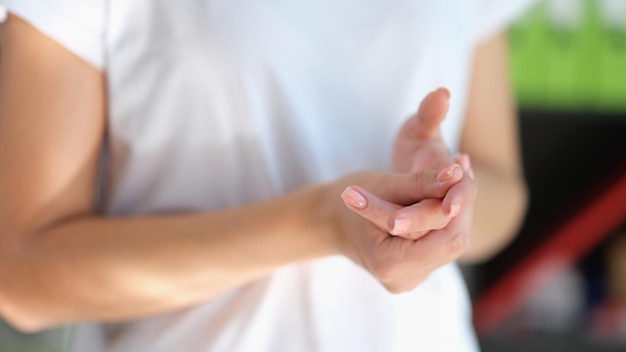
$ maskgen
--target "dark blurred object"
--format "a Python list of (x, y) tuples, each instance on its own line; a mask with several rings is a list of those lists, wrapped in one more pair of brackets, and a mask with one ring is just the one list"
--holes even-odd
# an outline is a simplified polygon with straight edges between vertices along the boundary
[[(526, 175), (531, 195), (530, 207), (523, 227), (513, 244), (491, 261), (477, 267), (474, 273), (475, 320), (485, 351), (491, 350), (485, 346), (504, 346), (509, 342), (511, 346), (525, 346), (523, 350), (569, 350), (570, 346), (578, 347), (580, 351), (599, 351), (626, 350), (625, 344), (599, 338), (593, 327), (593, 315), (588, 301), (584, 306), (585, 312), (580, 312), (580, 294), (589, 300), (592, 284), (604, 278), (591, 272), (583, 272), (585, 284), (581, 286), (579, 278), (558, 276), (571, 271), (578, 261), (609, 238), (620, 227), (626, 225), (626, 114), (532, 112), (526, 111), (521, 114), (521, 137)], [(594, 308), (596, 327), (615, 318), (599, 308), (601, 304)], [(603, 291), (599, 293), (596, 301), (605, 299)], [(551, 305), (561, 295), (564, 302)], [(581, 287), (578, 292), (565, 293), (576, 287)], [(568, 316), (571, 321), (562, 318), (559, 314)]]
[[(522, 112), (520, 119), (521, 140), (526, 178), (529, 186), (531, 201), (525, 221), (519, 235), (511, 246), (487, 264), (479, 267), (482, 273), (481, 283), (475, 293), (479, 293), (499, 279), (516, 263), (525, 258), (551, 235), (558, 228), (570, 220), (572, 216), (619, 179), (626, 168), (626, 116), (617, 116), (601, 114), (593, 114)], [(608, 211), (623, 211), (623, 208)]]
[(625, 247), (611, 240), (621, 228), (626, 228), (626, 0), (542, 0), (510, 29), (512, 75), (518, 102), (521, 108), (521, 138), (525, 169), (531, 200), (528, 214), (517, 238), (509, 247), (489, 262), (473, 268), (471, 286), (474, 299), (475, 323), (484, 351), (626, 351), (626, 304), (621, 297), (622, 287), (626, 288), (626, 260)]
[(626, 228), (613, 236), (607, 244), (603, 254), (606, 280), (605, 287), (607, 293), (602, 302), (594, 306), (591, 313), (590, 322), (590, 329), (596, 337), (611, 340), (620, 340), (624, 342), (626, 347)]
[(624, 345), (597, 341), (587, 338), (577, 332), (573, 332), (565, 335), (543, 334), (537, 333), (532, 336), (518, 336), (513, 344), (510, 340), (505, 340), (498, 338), (488, 338), (481, 340), (481, 348), (482, 352), (555, 352), (559, 351), (576, 352), (624, 352)]
[(607, 264), (609, 280), (609, 293), (612, 299), (626, 304), (626, 230), (623, 230), (615, 236), (609, 244), (607, 251)]

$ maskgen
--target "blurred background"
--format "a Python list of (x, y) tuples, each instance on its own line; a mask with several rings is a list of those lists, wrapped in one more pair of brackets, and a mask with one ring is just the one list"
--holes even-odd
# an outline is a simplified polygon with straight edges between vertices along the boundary
[[(474, 303), (474, 318), (483, 351), (626, 351), (626, 0), (541, 0), (510, 28), (511, 70), (520, 110), (521, 137), (526, 175), (531, 195), (530, 208), (519, 236), (504, 252), (484, 264), (463, 268)], [(0, 352), (62, 351), (71, 335), (71, 328), (57, 329), (34, 335), (20, 335), (0, 320)]]
[(510, 28), (509, 34), (512, 75), (520, 110), (521, 136), (526, 176), (530, 191), (530, 207), (522, 229), (513, 244), (495, 258), (479, 266), (464, 268), (474, 303), (474, 320), (484, 351), (626, 351), (626, 0), (542, 0)]

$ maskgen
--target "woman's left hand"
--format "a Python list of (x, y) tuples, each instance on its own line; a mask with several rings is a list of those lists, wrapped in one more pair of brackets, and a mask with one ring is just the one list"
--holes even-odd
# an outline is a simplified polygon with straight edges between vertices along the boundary
[[(447, 89), (441, 88), (432, 92), (423, 100), (417, 113), (409, 118), (400, 130), (394, 144), (393, 157), (393, 167), (395, 172), (415, 172), (419, 170), (443, 168), (455, 164), (460, 164), (464, 172), (463, 179), (451, 187), (442, 199), (424, 199), (414, 204), (403, 207), (389, 218), (389, 227), (394, 235), (415, 239), (428, 234), (434, 235), (442, 231), (453, 231), (460, 241), (468, 243), (471, 237), (471, 231), (477, 190), (469, 157), (465, 154), (459, 154), (452, 158), (441, 137), (440, 126), (447, 113), (450, 94)], [(420, 233), (415, 230), (424, 228), (421, 223), (422, 219), (417, 219), (410, 214), (415, 214), (414, 208), (430, 208), (434, 211), (439, 211), (451, 218), (450, 222), (443, 228)]]

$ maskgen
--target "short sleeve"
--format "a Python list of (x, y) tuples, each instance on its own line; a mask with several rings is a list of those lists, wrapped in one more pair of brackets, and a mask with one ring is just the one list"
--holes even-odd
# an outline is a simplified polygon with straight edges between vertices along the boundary
[(523, 14), (536, 0), (475, 0), (474, 33), (474, 39), (475, 43), (479, 43), (487, 39), (494, 34), (510, 25), (515, 19)]
[(100, 70), (105, 69), (105, 48), (106, 0), (0, 0), (0, 13), (3, 6), (7, 11), (16, 15), (28, 22), (40, 31), (65, 47), (72, 52)]

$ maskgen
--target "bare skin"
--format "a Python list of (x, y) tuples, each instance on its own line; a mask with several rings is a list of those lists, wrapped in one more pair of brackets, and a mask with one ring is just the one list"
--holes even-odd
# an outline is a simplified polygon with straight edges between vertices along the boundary
[(460, 146), (463, 156), (452, 158), (441, 141), (438, 128), (447, 111), (447, 106), (441, 96), (438, 102), (428, 105), (428, 111), (422, 114), (422, 119), (414, 117), (406, 122), (395, 143), (394, 162), (394, 170), (403, 172), (417, 169), (444, 167), (454, 162), (470, 164), (468, 155), (471, 156), (471, 171), (479, 192), (476, 200), (474, 221), (471, 230), (471, 244), (460, 259), (467, 263), (481, 262), (489, 258), (506, 246), (513, 238), (521, 224), (528, 202), (527, 192), (522, 170), (516, 114), (508, 78), (507, 37), (502, 33), (497, 35), (478, 48), (475, 57), (467, 113)]
[[(476, 188), (467, 163), (461, 172), (450, 158), (434, 167), (389, 174), (362, 172), (347, 176), (332, 183), (310, 187), (267, 202), (209, 213), (156, 215), (140, 217), (108, 218), (95, 214), (93, 187), (95, 183), (99, 150), (104, 133), (106, 101), (104, 75), (15, 16), (10, 15), (3, 32), (3, 56), (0, 62), (0, 200), (0, 314), (18, 329), (32, 331), (78, 320), (117, 321), (148, 316), (202, 302), (226, 290), (267, 275), (280, 265), (338, 254), (346, 255), (369, 270), (393, 293), (412, 289), (433, 270), (456, 259), (467, 249)], [(400, 212), (412, 219), (411, 231), (394, 230), (394, 215)], [(344, 192), (348, 186), (361, 192), (366, 197), (364, 206), (353, 206)], [(414, 207), (425, 198), (432, 202), (434, 207)], [(438, 129), (438, 121), (427, 124), (429, 131)], [(448, 103), (437, 98), (427, 106)], [(415, 119), (430, 117), (418, 112)], [(458, 203), (460, 207), (453, 211), (449, 205)]]
[(478, 262), (486, 260), (504, 248), (516, 235), (525, 214), (528, 202), (528, 194), (523, 173), (518, 132), (518, 121), (512, 92), (509, 80), (507, 39), (505, 33), (501, 33), (483, 44), (478, 50), (475, 57), (468, 109), (460, 146), (461, 151), (471, 156), (477, 186), (479, 190), (475, 208), (476, 214), (472, 230), (472, 243), (461, 259), (466, 262)]

